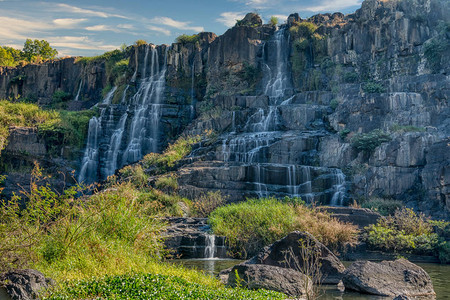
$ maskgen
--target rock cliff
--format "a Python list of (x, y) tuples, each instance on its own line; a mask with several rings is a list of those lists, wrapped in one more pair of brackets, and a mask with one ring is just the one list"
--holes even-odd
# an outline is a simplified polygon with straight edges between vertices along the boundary
[(0, 69), (0, 97), (23, 96), (43, 104), (49, 103), (56, 89), (73, 95), (69, 109), (77, 109), (98, 103), (100, 116), (92, 119), (86, 149), (79, 159), (81, 180), (102, 180), (122, 166), (137, 161), (147, 153), (161, 150), (179, 134), (198, 134), (211, 129), (216, 137), (199, 145), (177, 170), (181, 192), (190, 198), (209, 190), (222, 190), (232, 202), (251, 196), (296, 196), (325, 204), (342, 205), (376, 196), (403, 200), (407, 204), (434, 216), (447, 218), (450, 209), (449, 186), (450, 86), (449, 1), (431, 0), (366, 0), (354, 14), (323, 14), (304, 19), (293, 13), (280, 28), (263, 24), (257, 15), (251, 14), (220, 36), (209, 33), (198, 33), (195, 42), (177, 43), (167, 46), (144, 45), (129, 47), (126, 57), (128, 66), (123, 75), (112, 77), (108, 58), (82, 63), (73, 58), (15, 69), (7, 68)]

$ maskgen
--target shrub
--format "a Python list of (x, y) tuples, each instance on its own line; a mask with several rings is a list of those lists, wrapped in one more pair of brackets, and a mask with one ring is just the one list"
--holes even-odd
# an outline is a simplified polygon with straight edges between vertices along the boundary
[(120, 176), (121, 174), (123, 178), (127, 179), (128, 182), (132, 182), (136, 187), (142, 187), (146, 185), (148, 181), (149, 176), (147, 175), (141, 165), (129, 165), (119, 170)]
[(359, 151), (373, 152), (380, 145), (385, 142), (389, 142), (391, 139), (390, 135), (380, 129), (377, 129), (365, 134), (358, 134), (354, 136), (351, 140), (351, 144), (353, 148), (357, 149)]
[(422, 127), (418, 127), (410, 125), (405, 125), (393, 124), (390, 129), (395, 132), (425, 132), (426, 129)]
[(139, 46), (146, 45), (147, 43), (145, 40), (141, 39), (138, 40), (134, 42), (136, 43), (133, 43), (137, 46)]
[(226, 201), (225, 197), (223, 197), (219, 190), (214, 192), (211, 191), (193, 200), (192, 203), (196, 216), (204, 218), (209, 216), (213, 211), (219, 207), (224, 205)]
[(376, 211), (385, 216), (392, 215), (399, 209), (400, 209), (405, 206), (404, 205), (401, 201), (391, 199), (373, 198), (368, 201), (362, 203), (361, 206), (364, 208), (368, 208)]
[(377, 82), (371, 81), (369, 81), (364, 84), (363, 83), (363, 88), (364, 92), (369, 93), (384, 93), (386, 90), (382, 84)]
[(145, 156), (142, 161), (144, 167), (148, 168), (154, 165), (158, 166), (162, 170), (173, 167), (176, 163), (182, 159), (190, 153), (192, 148), (192, 145), (198, 142), (202, 139), (202, 136), (199, 135), (195, 136), (180, 137), (175, 143), (169, 145), (166, 149), (162, 154), (151, 153)]
[(438, 245), (438, 235), (433, 232), (433, 228), (429, 222), (421, 214), (417, 214), (412, 210), (408, 208), (404, 208), (395, 212), (393, 216), (390, 216), (380, 219), (377, 224), (366, 227), (367, 235), (366, 240), (369, 246), (375, 249), (394, 251), (410, 252), (420, 254), (433, 254)]
[(63, 91), (59, 90), (56, 90), (52, 96), (52, 107), (55, 108), (65, 108), (66, 106), (66, 102), (72, 99), (72, 95)]
[(243, 202), (220, 207), (212, 212), (209, 219), (213, 232), (217, 235), (221, 235), (226, 236), (229, 245), (235, 256), (244, 257), (254, 254), (264, 246), (269, 244), (283, 237), (293, 230), (307, 231), (314, 235), (320, 241), (332, 249), (336, 249), (348, 242), (353, 242), (355, 238), (356, 228), (352, 225), (343, 224), (332, 218), (327, 214), (307, 207), (301, 204), (285, 203), (273, 198), (265, 199), (253, 199)]
[(330, 107), (333, 111), (336, 110), (337, 106), (338, 108), (339, 102), (339, 101), (335, 99), (333, 99), (332, 101), (331, 99), (330, 106)]
[(155, 184), (155, 187), (165, 192), (173, 193), (174, 192), (178, 189), (178, 183), (176, 177), (174, 176), (168, 175), (170, 176), (162, 176), (158, 178)]
[(269, 24), (273, 26), (276, 26), (279, 22), (278, 18), (274, 16), (272, 16), (269, 21)]
[(199, 41), (199, 36), (198, 34), (190, 35), (182, 34), (176, 38), (176, 43), (186, 44), (191, 43), (195, 44), (196, 43)]
[(343, 76), (343, 79), (345, 83), (354, 83), (358, 81), (358, 74), (354, 72), (345, 72)]

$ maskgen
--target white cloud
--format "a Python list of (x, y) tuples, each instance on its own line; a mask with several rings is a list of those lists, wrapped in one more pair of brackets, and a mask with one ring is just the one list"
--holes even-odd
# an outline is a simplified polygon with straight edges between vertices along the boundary
[(123, 29), (130, 30), (134, 30), (136, 29), (134, 25), (130, 24), (118, 24), (117, 27)]
[(2, 24), (2, 30), (0, 30), (0, 38), (5, 39), (23, 39), (30, 38), (34, 34), (46, 30), (52, 29), (54, 26), (44, 22), (35, 21), (31, 21), (20, 19), (8, 17), (0, 17), (0, 24)]
[(60, 36), (58, 37), (52, 37), (47, 39), (53, 47), (57, 47), (74, 49), (83, 50), (99, 50), (108, 51), (117, 49), (121, 46), (105, 44), (101, 42), (92, 40), (88, 37), (84, 36)]
[(150, 20), (151, 23), (159, 24), (179, 29), (184, 30), (190, 30), (200, 32), (204, 31), (203, 27), (196, 26), (192, 26), (188, 25), (192, 22), (187, 22), (177, 21), (168, 17), (155, 17)]
[(145, 27), (149, 30), (159, 32), (167, 36), (170, 36), (172, 34), (170, 30), (163, 28), (151, 25), (148, 25)]
[(312, 6), (303, 7), (303, 10), (307, 10), (312, 12), (333, 11), (339, 11), (346, 8), (354, 6), (360, 6), (362, 2), (362, 0), (337, 0), (331, 1), (327, 0), (318, 5)]
[(53, 22), (56, 26), (63, 28), (73, 28), (80, 24), (81, 23), (87, 21), (87, 19), (83, 19), (65, 18), (62, 18), (58, 19), (54, 19)]
[(225, 13), (221, 13), (219, 18), (216, 19), (216, 21), (221, 23), (228, 27), (230, 27), (234, 26), (237, 20), (240, 20), (244, 18), (245, 16), (246, 15), (240, 12), (223, 12)]
[(121, 32), (123, 31), (115, 27), (107, 25), (93, 25), (95, 26), (91, 26), (85, 27), (86, 30), (91, 31), (111, 31), (117, 33)]
[(72, 13), (76, 13), (84, 15), (88, 15), (105, 18), (113, 17), (127, 19), (131, 19), (127, 17), (122, 15), (107, 13), (102, 11), (98, 11), (89, 9), (86, 9), (66, 4), (56, 4), (59, 9), (59, 10)]

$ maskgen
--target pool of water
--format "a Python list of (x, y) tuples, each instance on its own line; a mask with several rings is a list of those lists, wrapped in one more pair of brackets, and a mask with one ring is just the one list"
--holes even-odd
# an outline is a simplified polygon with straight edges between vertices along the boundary
[[(420, 266), (429, 274), (432, 279), (434, 288), (437, 295), (437, 300), (446, 299), (450, 299), (450, 265), (445, 265), (421, 263), (416, 264)], [(206, 272), (208, 274), (215, 276), (222, 270), (229, 268), (243, 261), (240, 260), (228, 259), (188, 259), (186, 260), (181, 259), (177, 260), (171, 260), (172, 263), (184, 265), (185, 267), (192, 268)], [(347, 291), (340, 291), (335, 285), (325, 285), (321, 287), (322, 296), (319, 299), (332, 300), (385, 300), (389, 298), (368, 295)], [(346, 266), (352, 263), (350, 262), (344, 262)]]

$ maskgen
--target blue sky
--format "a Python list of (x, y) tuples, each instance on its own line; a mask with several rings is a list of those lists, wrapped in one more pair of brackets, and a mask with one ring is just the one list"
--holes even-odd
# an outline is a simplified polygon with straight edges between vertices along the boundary
[(258, 12), (266, 22), (272, 15), (276, 15), (282, 24), (288, 15), (295, 12), (299, 13), (301, 17), (305, 18), (318, 13), (339, 11), (345, 13), (351, 13), (361, 6), (361, 0), (320, 0), (316, 1), (294, 0), (151, 0), (144, 1), (128, 0), (29, 1), (25, 0), (0, 0), (0, 45), (6, 45), (21, 49), (26, 38), (48, 40), (52, 46), (58, 50), (60, 56), (71, 55), (95, 55), (118, 48), (124, 43), (130, 45), (140, 38), (155, 44), (171, 44), (179, 34), (192, 34), (202, 31), (212, 31), (219, 35), (235, 24), (236, 19), (240, 19), (248, 12)]

